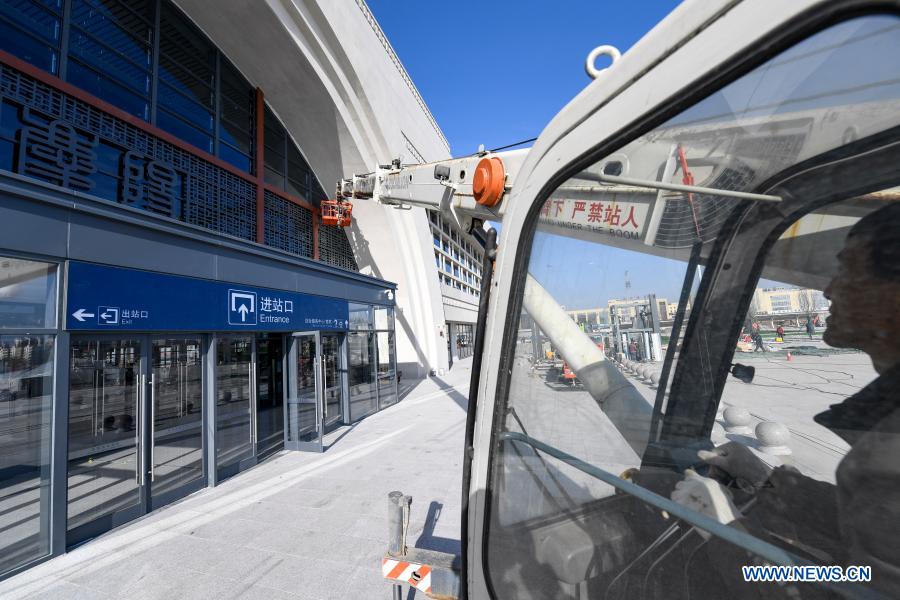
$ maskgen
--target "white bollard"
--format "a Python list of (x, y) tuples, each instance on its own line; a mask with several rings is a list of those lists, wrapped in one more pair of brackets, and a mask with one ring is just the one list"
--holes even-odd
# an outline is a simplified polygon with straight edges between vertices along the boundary
[(658, 384), (659, 380), (659, 376), (658, 374), (654, 372), (655, 373), (651, 373), (650, 378), (651, 384), (655, 386), (656, 385)]
[(784, 425), (777, 422), (761, 422), (756, 426), (755, 431), (756, 436), (759, 442), (759, 449), (767, 454), (780, 456), (793, 454), (791, 450), (787, 445), (790, 439), (790, 430)]
[(752, 419), (750, 413), (746, 409), (737, 407), (727, 407), (723, 414), (726, 431), (730, 433), (746, 435), (752, 435), (753, 431), (749, 426)]

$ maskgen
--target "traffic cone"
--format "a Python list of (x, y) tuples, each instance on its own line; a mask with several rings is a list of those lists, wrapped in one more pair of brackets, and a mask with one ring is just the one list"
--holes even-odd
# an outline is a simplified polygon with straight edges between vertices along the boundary
[(793, 361), (792, 355), (790, 351), (788, 351), (787, 354), (787, 361)]

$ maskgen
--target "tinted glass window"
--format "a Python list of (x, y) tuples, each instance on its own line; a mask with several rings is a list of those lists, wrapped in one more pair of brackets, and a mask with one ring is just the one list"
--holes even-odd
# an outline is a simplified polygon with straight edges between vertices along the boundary
[(57, 3), (51, 2), (40, 5), (29, 0), (15, 0), (0, 3), (0, 47), (14, 55), (45, 70), (54, 74), (58, 74), (59, 58), (59, 45), (62, 25), (60, 15), (60, 8)]
[(151, 61), (151, 47), (153, 36), (153, 2), (147, 1), (133, 3), (132, 7), (127, 7), (117, 0), (74, 0), (72, 6), (72, 24), (79, 33), (87, 34), (106, 47), (145, 68), (149, 68)]
[(356, 330), (371, 330), (373, 327), (373, 306), (371, 305), (350, 303), (349, 308), (349, 328)]
[(0, 335), (0, 405), (3, 409), (0, 413), (0, 542), (0, 574), (50, 553), (50, 532), (47, 506), (50, 502), (50, 459), (54, 350), (54, 336), (14, 335)]
[(56, 328), (56, 265), (46, 263), (7, 257), (0, 257), (0, 328)]
[(223, 58), (220, 65), (220, 154), (224, 159), (248, 171), (253, 145), (252, 140), (253, 136), (255, 108), (254, 90), (246, 80)]

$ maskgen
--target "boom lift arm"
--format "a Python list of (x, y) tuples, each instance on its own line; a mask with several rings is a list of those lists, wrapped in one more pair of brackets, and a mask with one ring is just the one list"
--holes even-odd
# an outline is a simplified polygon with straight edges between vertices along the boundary
[(485, 221), (501, 221), (503, 214), (503, 201), (512, 187), (517, 174), (529, 152), (525, 149), (496, 153), (482, 152), (469, 156), (431, 163), (403, 165), (396, 159), (392, 164), (379, 166), (376, 171), (342, 180), (337, 183), (337, 199), (370, 199), (384, 205), (404, 209), (415, 206), (440, 211), (454, 221), (462, 231), (470, 234)]
[[(337, 194), (339, 199), (371, 199), (381, 204), (401, 209), (414, 206), (440, 211), (455, 221), (463, 231), (473, 235), (485, 221), (502, 221), (504, 205), (529, 149), (494, 153), (484, 153), (432, 163), (402, 166), (397, 159), (390, 165), (381, 166), (374, 172), (338, 181)], [(550, 340), (565, 356), (568, 364), (637, 454), (642, 454), (647, 442), (652, 408), (616, 368), (606, 361), (606, 356), (543, 287), (529, 273), (526, 280), (524, 308)], [(613, 193), (612, 181), (602, 181), (603, 185), (593, 188), (596, 196)]]

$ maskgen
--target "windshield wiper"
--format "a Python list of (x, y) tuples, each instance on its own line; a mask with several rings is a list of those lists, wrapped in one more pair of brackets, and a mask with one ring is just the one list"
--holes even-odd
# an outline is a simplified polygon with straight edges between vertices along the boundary
[(580, 179), (599, 182), (673, 191), (739, 198), (748, 200), (770, 202), (781, 202), (782, 198), (778, 196), (704, 187), (700, 186), (679, 184), (601, 174), (582, 171), (574, 177)]

